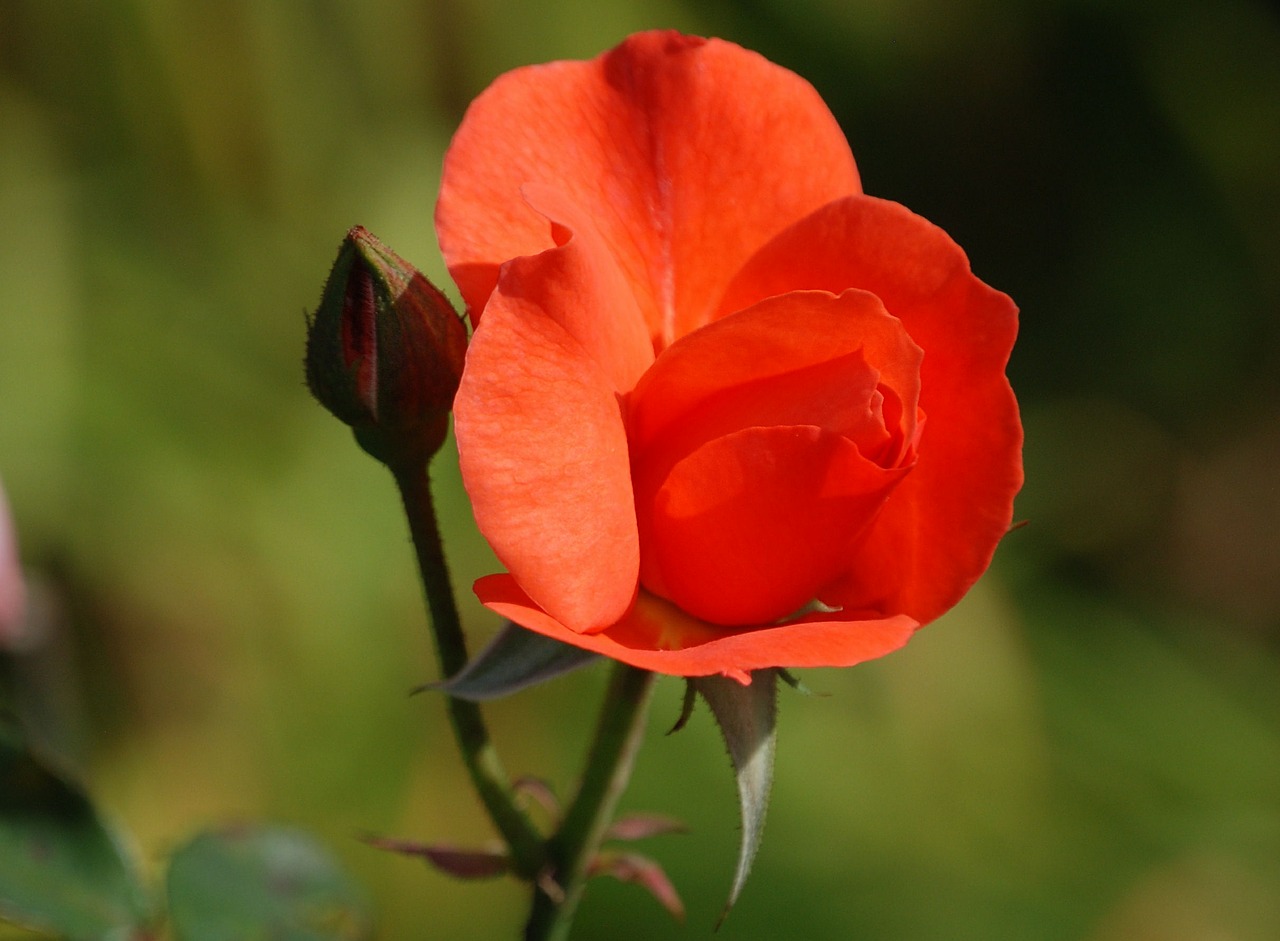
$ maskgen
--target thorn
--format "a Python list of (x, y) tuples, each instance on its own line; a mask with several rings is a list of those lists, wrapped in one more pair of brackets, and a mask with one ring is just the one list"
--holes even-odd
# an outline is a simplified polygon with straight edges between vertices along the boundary
[(565, 894), (563, 889), (553, 876), (552, 871), (549, 867), (540, 872), (535, 881), (541, 891), (558, 906), (565, 901)]
[(680, 714), (675, 723), (666, 734), (670, 736), (685, 727), (691, 716), (696, 704), (696, 690), (691, 680), (686, 679), (686, 686)]
[(523, 776), (514, 782), (513, 791), (517, 794), (528, 798), (540, 806), (557, 826), (562, 817), (562, 810), (560, 802), (548, 782), (533, 776)]

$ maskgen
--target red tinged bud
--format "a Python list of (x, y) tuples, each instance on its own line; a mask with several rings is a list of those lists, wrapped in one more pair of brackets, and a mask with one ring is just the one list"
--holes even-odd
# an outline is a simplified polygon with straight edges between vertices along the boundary
[(466, 330), (447, 298), (422, 275), (363, 227), (352, 227), (342, 244), (314, 316), (309, 319), (305, 366), (308, 387), (320, 403), (352, 429), (359, 443), (368, 453), (393, 468), (427, 462), (444, 442), (453, 398), (460, 380), (467, 346)]

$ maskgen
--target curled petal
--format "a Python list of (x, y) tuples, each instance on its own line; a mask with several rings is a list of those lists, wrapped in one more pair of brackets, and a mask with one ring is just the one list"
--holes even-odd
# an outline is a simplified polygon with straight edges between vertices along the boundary
[(976, 279), (962, 250), (943, 231), (897, 204), (860, 195), (838, 200), (798, 222), (762, 248), (734, 279), (721, 303), (722, 316), (784, 291), (803, 289), (838, 291), (853, 287), (873, 292), (926, 352), (920, 368), (920, 406), (929, 423), (921, 437), (915, 469), (897, 489), (858, 548), (844, 577), (822, 596), (824, 601), (843, 606), (905, 612), (924, 624), (953, 606), (987, 567), (996, 546), (1011, 522), (1013, 498), (1022, 484), (1021, 429), (1016, 402), (1004, 372), (1017, 329), (1017, 309), (1009, 298)]
[(638, 488), (637, 510), (643, 546), (642, 583), (696, 617), (724, 625), (772, 623), (801, 608), (847, 567), (852, 547), (908, 468), (886, 470), (869, 461), (848, 438), (810, 426), (749, 428), (707, 443), (677, 464), (652, 496)]
[(919, 624), (905, 615), (883, 618), (843, 612), (811, 614), (784, 625), (729, 629), (716, 627), (695, 618), (670, 603), (641, 589), (634, 605), (606, 631), (583, 635), (566, 627), (531, 600), (510, 575), (500, 574), (482, 578), (475, 583), (476, 595), (488, 608), (532, 630), (639, 668), (670, 675), (699, 676), (722, 674), (749, 684), (751, 671), (782, 665), (799, 668), (850, 666), (886, 655), (904, 645)]
[[(664, 351), (638, 384), (628, 401), (628, 426), (634, 452), (643, 455), (659, 441), (664, 449), (674, 447), (669, 439), (688, 437), (692, 425), (696, 444), (710, 439), (716, 426), (720, 435), (749, 426), (811, 424), (855, 438), (863, 428), (871, 393), (881, 384), (892, 390), (898, 402), (900, 436), (914, 440), (922, 351), (874, 294), (853, 290), (834, 295), (823, 291), (796, 291), (765, 299), (701, 329)], [(853, 358), (865, 365), (855, 368)]]
[(643, 317), (614, 256), (607, 250), (595, 221), (561, 191), (541, 184), (530, 184), (523, 189), (526, 201), (549, 220), (558, 247), (532, 259), (516, 259), (504, 268), (499, 291), (510, 298), (531, 298), (573, 338), (609, 378), (616, 392), (628, 392), (654, 360), (654, 355)]
[(628, 280), (658, 349), (709, 320), (728, 281), (753, 251), (780, 230), (833, 199), (861, 191), (854, 162), (840, 128), (812, 86), (793, 73), (731, 43), (658, 31), (635, 34), (615, 49), (591, 61), (554, 63), (518, 69), (500, 78), (471, 105), (447, 153), (436, 219), (442, 250), (473, 317), (479, 316), (497, 281), (499, 267), (510, 258), (537, 253), (554, 245), (545, 220), (519, 197), (527, 183), (553, 184), (590, 215)]

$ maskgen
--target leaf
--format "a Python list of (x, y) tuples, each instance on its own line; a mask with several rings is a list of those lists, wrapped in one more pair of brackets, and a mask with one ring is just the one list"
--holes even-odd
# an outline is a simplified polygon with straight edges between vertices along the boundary
[(304, 832), (278, 827), (240, 827), (199, 835), (177, 851), (171, 861), (167, 882), (170, 915), (175, 941), (241, 941), (248, 938), (270, 938), (274, 941), (363, 941), (373, 935), (364, 897), (331, 855)]
[(589, 866), (588, 872), (590, 876), (607, 875), (624, 882), (638, 885), (644, 888), (678, 921), (683, 922), (685, 915), (683, 903), (669, 878), (659, 863), (641, 854), (604, 852), (596, 855)]
[(149, 916), (150, 905), (128, 854), (82, 790), (49, 767), (9, 729), (0, 727), (0, 918), (76, 941), (108, 937), (128, 938), (140, 933)]
[(428, 690), (444, 692), (454, 697), (477, 702), (499, 698), (576, 670), (598, 659), (599, 655), (509, 623), (493, 639), (490, 643), (455, 675), (443, 681), (420, 686), (415, 692)]
[(731, 891), (717, 925), (721, 925), (735, 903), (748, 876), (761, 840), (772, 779), (776, 739), (776, 697), (778, 670), (768, 669), (752, 672), (752, 683), (747, 686), (724, 676), (701, 677), (691, 680), (710, 707), (721, 730), (735, 770), (740, 802), (742, 829), (739, 857)]
[(660, 835), (688, 832), (688, 827), (681, 820), (658, 814), (634, 814), (619, 818), (612, 823), (606, 832), (604, 840), (634, 841)]
[(415, 842), (379, 837), (365, 837), (364, 842), (376, 848), (421, 858), (447, 875), (466, 880), (492, 878), (506, 874), (510, 871), (510, 857), (504, 850), (470, 850), (442, 844), (430, 845)]

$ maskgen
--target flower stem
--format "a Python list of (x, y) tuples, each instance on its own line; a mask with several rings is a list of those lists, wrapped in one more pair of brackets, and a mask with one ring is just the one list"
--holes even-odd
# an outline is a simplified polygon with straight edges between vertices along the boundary
[[(446, 696), (447, 709), (453, 732), (467, 769), (483, 805), (510, 850), (514, 870), (520, 876), (532, 879), (545, 868), (546, 851), (540, 834), (514, 800), (510, 780), (491, 741), (478, 704)], [(443, 677), (455, 675), (468, 661), (467, 649), (446, 564), (426, 466), (403, 469), (392, 468), (408, 520), (430, 616), (437, 655)]]
[(628, 782), (645, 729), (645, 720), (656, 674), (616, 662), (605, 697), (580, 788), (561, 825), (548, 844), (550, 874), (556, 885), (536, 884), (530, 917), (526, 926), (525, 941), (565, 941), (570, 925), (584, 888), (590, 864), (613, 817), (614, 810)]

